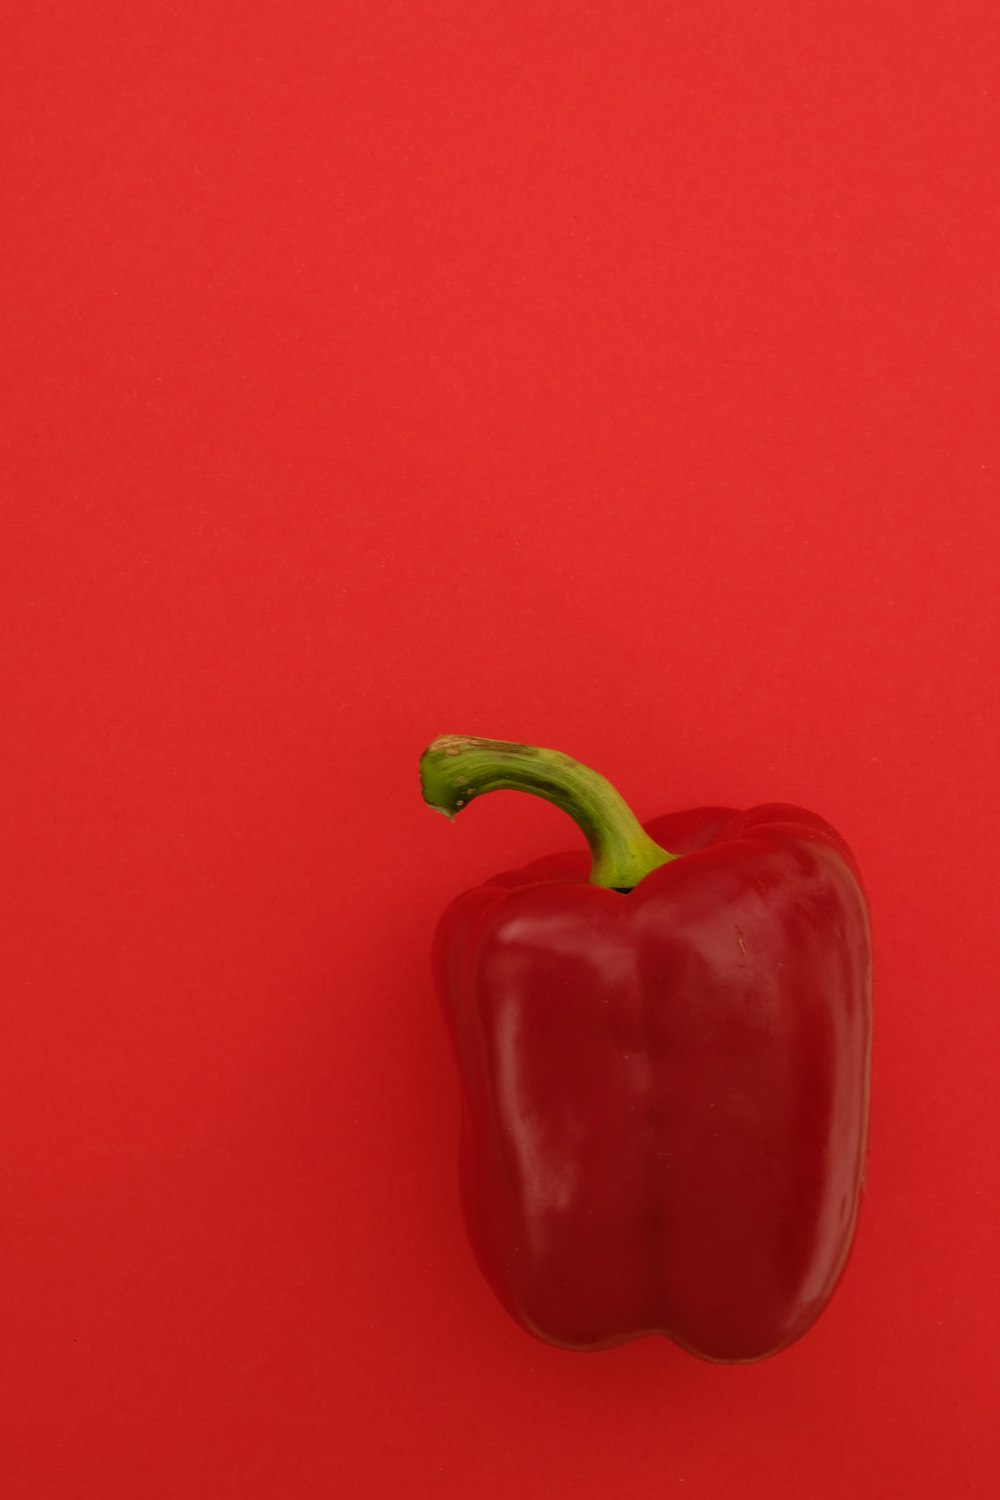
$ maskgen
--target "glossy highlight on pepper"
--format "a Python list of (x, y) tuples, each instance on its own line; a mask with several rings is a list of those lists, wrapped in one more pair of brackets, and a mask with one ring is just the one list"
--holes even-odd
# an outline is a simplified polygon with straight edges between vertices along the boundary
[(830, 1299), (852, 1244), (864, 1176), (871, 1025), (869, 918), (855, 861), (844, 841), (824, 820), (800, 808), (775, 803), (751, 809), (702, 808), (658, 818), (643, 828), (608, 781), (557, 751), (449, 735), (433, 742), (420, 761), (425, 801), (452, 817), (489, 790), (521, 790), (554, 802), (578, 823), (590, 850), (548, 857), (460, 895), (443, 915), (434, 941), (434, 968), (462, 1085), (461, 1190), (466, 1227), (478, 1264), (501, 1302), (528, 1333), (564, 1349), (593, 1351), (646, 1335), (663, 1335), (703, 1359), (738, 1363), (776, 1354), (807, 1332)]

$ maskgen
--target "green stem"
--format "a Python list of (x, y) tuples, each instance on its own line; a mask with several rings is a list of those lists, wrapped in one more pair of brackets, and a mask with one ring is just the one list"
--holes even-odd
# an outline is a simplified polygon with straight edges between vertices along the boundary
[(609, 889), (631, 890), (651, 871), (676, 858), (648, 837), (622, 797), (603, 777), (560, 752), (508, 742), (457, 736), (444, 736), (435, 740), (423, 754), (420, 765), (423, 794), (426, 803), (452, 818), (478, 795), (507, 788), (534, 794), (558, 806), (577, 822), (586, 839), (593, 857), (590, 882)]

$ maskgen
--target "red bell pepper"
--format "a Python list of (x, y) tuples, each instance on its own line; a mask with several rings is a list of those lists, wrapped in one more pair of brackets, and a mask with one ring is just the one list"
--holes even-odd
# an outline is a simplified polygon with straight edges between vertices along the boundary
[(516, 789), (544, 797), (576, 819), (591, 849), (590, 872), (583, 853), (550, 857), (457, 897), (440, 922), (434, 945), (435, 971), (462, 1080), (461, 1189), (467, 1228), (478, 1263), (503, 1305), (528, 1332), (563, 1349), (598, 1350), (648, 1334), (662, 1334), (701, 1358), (732, 1363), (771, 1356), (803, 1335), (823, 1310), (845, 1265), (854, 1233), (865, 1165), (871, 1018), (869, 920), (857, 868), (844, 840), (823, 820), (799, 808), (773, 804), (742, 812), (710, 807), (659, 818), (644, 831), (617, 792), (595, 773), (557, 752), (488, 740), (446, 737), (432, 743), (420, 762), (425, 800), (451, 817), (486, 791)]

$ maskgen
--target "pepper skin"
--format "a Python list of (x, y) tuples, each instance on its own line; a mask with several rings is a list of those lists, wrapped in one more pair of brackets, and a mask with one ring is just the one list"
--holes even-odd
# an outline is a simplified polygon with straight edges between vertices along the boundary
[(869, 921), (855, 861), (838, 833), (809, 811), (775, 804), (740, 813), (714, 807), (659, 818), (643, 831), (607, 782), (555, 752), (449, 736), (432, 744), (422, 763), (425, 798), (451, 815), (483, 792), (512, 786), (557, 802), (579, 822), (592, 848), (592, 873), (583, 852), (550, 857), (461, 895), (447, 908), (434, 939), (434, 968), (462, 1083), (461, 1192), (469, 1238), (482, 1271), (503, 1305), (530, 1334), (566, 1350), (593, 1351), (657, 1333), (707, 1361), (742, 1362), (773, 1355), (804, 1335), (826, 1305), (845, 1265), (855, 1229), (865, 1163), (871, 1018)]

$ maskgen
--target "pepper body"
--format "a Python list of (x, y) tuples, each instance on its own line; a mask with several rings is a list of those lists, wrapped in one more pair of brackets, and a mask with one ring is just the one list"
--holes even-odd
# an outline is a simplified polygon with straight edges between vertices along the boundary
[(437, 929), (433, 963), (462, 1083), (461, 1192), (469, 1238), (480, 1266), (504, 1307), (532, 1335), (569, 1350), (599, 1350), (643, 1335), (662, 1334), (705, 1360), (749, 1361), (777, 1353), (805, 1333), (826, 1305), (848, 1257), (858, 1212), (865, 1163), (871, 1018), (869, 920), (856, 866), (847, 846), (827, 823), (800, 808), (772, 805), (741, 813), (715, 808), (673, 815), (646, 825), (647, 835), (676, 854), (626, 892), (588, 883), (586, 855), (566, 854), (496, 878), (454, 900)]

